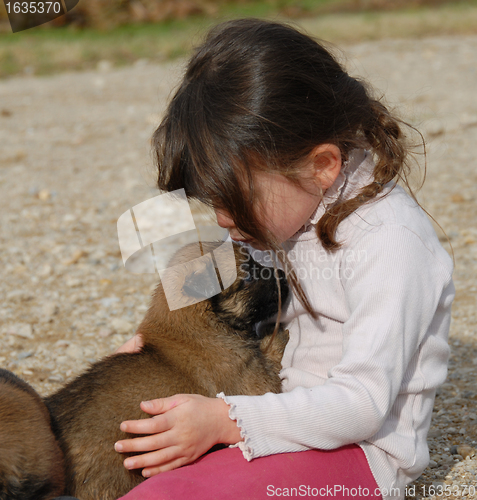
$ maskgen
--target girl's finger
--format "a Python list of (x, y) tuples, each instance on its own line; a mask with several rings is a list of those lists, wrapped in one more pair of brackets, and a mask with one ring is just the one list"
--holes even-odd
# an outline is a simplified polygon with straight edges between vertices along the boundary
[(159, 415), (152, 418), (148, 418), (136, 420), (125, 421), (121, 423), (120, 428), (121, 431), (130, 433), (135, 434), (155, 434), (169, 430), (170, 426), (168, 423), (168, 419), (165, 416)]
[(143, 401), (140, 405), (141, 409), (145, 412), (153, 415), (157, 415), (165, 412), (170, 410), (182, 402), (183, 396), (181, 395), (176, 395), (169, 397), (165, 398), (161, 398), (148, 401)]
[(178, 447), (169, 447), (166, 448), (135, 456), (126, 458), (123, 463), (126, 469), (130, 470), (135, 469), (154, 468), (162, 465), (177, 459), (180, 457), (180, 451)]
[(144, 452), (156, 450), (163, 448), (168, 446), (168, 441), (167, 437), (162, 433), (132, 439), (122, 440), (115, 443), (114, 447), (117, 452), (125, 453), (126, 452)]

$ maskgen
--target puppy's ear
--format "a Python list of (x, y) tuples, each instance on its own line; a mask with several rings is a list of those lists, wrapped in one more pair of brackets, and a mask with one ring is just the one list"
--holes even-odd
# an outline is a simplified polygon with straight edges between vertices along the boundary
[(187, 277), (183, 286), (182, 289), (185, 294), (193, 298), (202, 299), (209, 298), (216, 295), (218, 288), (220, 291), (216, 269), (212, 263), (211, 263), (200, 270), (192, 273)]

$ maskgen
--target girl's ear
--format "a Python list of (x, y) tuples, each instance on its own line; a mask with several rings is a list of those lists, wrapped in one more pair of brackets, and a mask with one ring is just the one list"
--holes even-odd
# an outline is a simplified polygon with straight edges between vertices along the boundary
[(342, 164), (342, 159), (340, 150), (335, 144), (321, 144), (313, 149), (310, 156), (313, 167), (314, 176), (323, 191), (329, 188), (334, 182), (340, 173)]

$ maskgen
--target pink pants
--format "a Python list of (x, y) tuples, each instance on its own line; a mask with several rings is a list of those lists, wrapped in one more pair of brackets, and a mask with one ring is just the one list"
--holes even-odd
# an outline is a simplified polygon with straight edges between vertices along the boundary
[(237, 448), (227, 448), (202, 456), (192, 464), (150, 477), (119, 500), (263, 500), (275, 497), (319, 498), (376, 500), (382, 498), (363, 452), (359, 446), (353, 444), (329, 451), (317, 450), (280, 454), (257, 458), (249, 462), (244, 459), (241, 451)]

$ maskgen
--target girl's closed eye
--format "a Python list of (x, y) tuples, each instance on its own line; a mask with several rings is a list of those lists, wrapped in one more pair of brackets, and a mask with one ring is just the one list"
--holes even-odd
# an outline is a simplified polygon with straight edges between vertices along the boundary
[[(305, 223), (316, 209), (321, 200), (323, 193), (333, 184), (340, 172), (341, 166), (341, 154), (339, 148), (332, 144), (325, 144), (314, 148), (303, 168), (303, 172), (296, 182), (280, 174), (261, 171), (254, 171), (252, 175), (255, 192), (255, 199), (254, 208), (260, 223), (270, 231), (279, 243), (285, 241), (295, 234)], [(233, 219), (228, 212), (222, 209), (216, 209), (217, 221), (220, 226), (228, 229), (233, 240), (252, 243), (254, 239), (238, 229)]]

